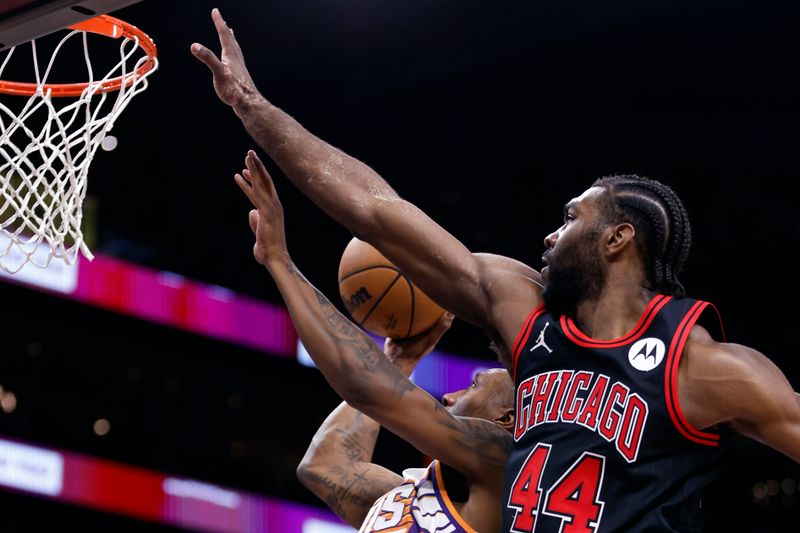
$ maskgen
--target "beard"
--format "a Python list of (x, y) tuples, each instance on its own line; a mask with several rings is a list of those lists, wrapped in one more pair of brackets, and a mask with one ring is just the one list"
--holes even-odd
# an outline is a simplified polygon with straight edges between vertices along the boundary
[(602, 288), (606, 274), (606, 268), (597, 251), (597, 241), (602, 229), (597, 228), (586, 232), (581, 238), (556, 251), (551, 250), (548, 256), (548, 279), (543, 291), (543, 299), (548, 310), (557, 318), (563, 315), (574, 317), (580, 303), (598, 297)]

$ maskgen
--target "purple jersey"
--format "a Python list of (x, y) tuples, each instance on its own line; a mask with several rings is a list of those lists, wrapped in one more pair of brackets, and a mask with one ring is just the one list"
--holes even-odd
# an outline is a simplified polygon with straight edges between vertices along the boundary
[(426, 468), (406, 469), (403, 473), (405, 483), (393, 489), (377, 500), (369, 512), (358, 533), (385, 533), (392, 532), (415, 533), (476, 533), (459, 515), (449, 497), (442, 478), (440, 463), (435, 460)]

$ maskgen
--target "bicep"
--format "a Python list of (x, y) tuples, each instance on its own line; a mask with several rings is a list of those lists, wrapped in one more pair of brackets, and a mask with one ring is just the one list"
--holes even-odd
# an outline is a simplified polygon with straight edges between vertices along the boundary
[(775, 368), (757, 380), (756, 386), (744, 392), (750, 396), (752, 407), (742, 415), (733, 419), (732, 425), (742, 433), (779, 451), (800, 463), (800, 397), (793, 391), (783, 375), (776, 367)]
[(726, 423), (738, 432), (765, 444), (800, 462), (800, 400), (781, 370), (770, 360), (758, 351), (742, 345), (710, 342), (703, 342), (692, 355), (695, 367), (690, 377), (702, 394), (702, 403), (706, 412), (711, 412), (713, 416), (708, 422)]

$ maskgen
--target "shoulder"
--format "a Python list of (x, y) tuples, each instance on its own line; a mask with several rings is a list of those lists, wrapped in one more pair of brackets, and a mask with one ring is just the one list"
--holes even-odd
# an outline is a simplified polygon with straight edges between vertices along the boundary
[(683, 359), (693, 371), (690, 376), (700, 378), (707, 377), (750, 378), (755, 379), (766, 373), (775, 366), (772, 362), (755, 349), (739, 344), (716, 341), (704, 327), (695, 325), (692, 329), (684, 350)]
[(695, 325), (685, 347), (679, 370), (679, 385), (681, 403), (689, 416), (697, 421), (697, 427), (707, 427), (721, 423), (733, 423), (737, 420), (755, 415), (757, 410), (767, 410), (774, 401), (775, 384), (786, 382), (785, 377), (772, 361), (755, 349), (739, 344), (715, 341), (706, 329)]
[(508, 257), (486, 253), (474, 253), (479, 265), (481, 285), (486, 294), (491, 305), (492, 325), (508, 349), (512, 346), (517, 335), (531, 311), (542, 302), (542, 281), (540, 273), (526, 264)]

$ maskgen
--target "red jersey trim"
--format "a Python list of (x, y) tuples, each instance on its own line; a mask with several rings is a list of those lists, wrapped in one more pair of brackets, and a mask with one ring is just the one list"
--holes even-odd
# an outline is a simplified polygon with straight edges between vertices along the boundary
[(715, 307), (708, 302), (698, 301), (692, 307), (682, 320), (670, 345), (667, 357), (667, 364), (665, 374), (665, 391), (667, 410), (676, 429), (686, 438), (696, 443), (715, 447), (719, 445), (720, 435), (699, 430), (690, 424), (685, 417), (679, 404), (678, 385), (677, 381), (679, 365), (685, 345), (693, 326), (706, 308), (710, 306), (716, 311)]
[(654, 297), (648, 304), (638, 322), (630, 332), (624, 336), (617, 339), (607, 340), (597, 340), (593, 339), (584, 333), (575, 325), (573, 320), (565, 316), (561, 316), (561, 326), (567, 338), (574, 343), (582, 347), (593, 348), (617, 348), (634, 341), (639, 338), (650, 325), (658, 313), (673, 297), (659, 294)]
[(708, 303), (708, 304), (714, 311), (719, 323), (719, 332), (721, 336), (721, 342), (727, 342), (727, 338), (721, 316), (718, 309), (714, 304)]
[(435, 463), (435, 471), (434, 469), (435, 482), (438, 487), (440, 495), (445, 504), (447, 509), (454, 520), (468, 533), (477, 533), (477, 531), (468, 524), (462, 517), (454, 505), (449, 497), (441, 470), (440, 462), (437, 460)]
[(545, 311), (544, 302), (535, 307), (528, 316), (519, 333), (518, 333), (512, 349), (512, 367), (514, 380), (516, 384), (516, 371), (518, 359), (522, 349), (528, 341), (535, 320)]

